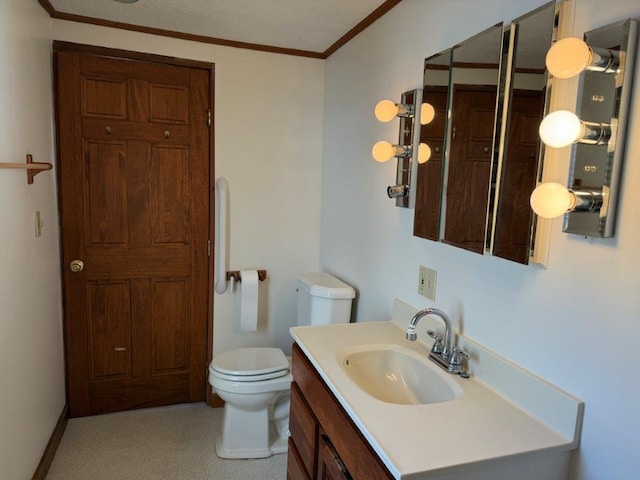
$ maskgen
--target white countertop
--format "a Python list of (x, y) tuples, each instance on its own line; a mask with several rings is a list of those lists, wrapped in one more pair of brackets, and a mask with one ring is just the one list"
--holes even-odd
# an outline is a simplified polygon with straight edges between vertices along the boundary
[(577, 439), (561, 433), (472, 376), (467, 380), (451, 374), (452, 379), (461, 386), (463, 394), (450, 402), (422, 405), (405, 405), (386, 403), (372, 397), (355, 385), (343, 370), (336, 359), (337, 352), (348, 347), (365, 344), (396, 344), (425, 355), (429, 352), (428, 346), (421, 342), (410, 342), (405, 339), (403, 329), (391, 322), (370, 322), (340, 325), (293, 327), (290, 332), (296, 342), (308, 357), (330, 389), (395, 478), (399, 479), (408, 478), (420, 473), (443, 473), (463, 470), (474, 464), (511, 456), (544, 451), (567, 451), (576, 447)]

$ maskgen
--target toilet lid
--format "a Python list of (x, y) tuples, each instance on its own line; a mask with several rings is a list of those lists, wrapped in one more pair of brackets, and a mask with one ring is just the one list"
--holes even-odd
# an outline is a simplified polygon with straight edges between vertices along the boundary
[(256, 348), (243, 348), (231, 350), (217, 355), (213, 360), (211, 366), (214, 370), (222, 374), (237, 377), (254, 376), (252, 377), (267, 375), (272, 378), (286, 374), (289, 368), (289, 363), (283, 352), (277, 348), (260, 347)]

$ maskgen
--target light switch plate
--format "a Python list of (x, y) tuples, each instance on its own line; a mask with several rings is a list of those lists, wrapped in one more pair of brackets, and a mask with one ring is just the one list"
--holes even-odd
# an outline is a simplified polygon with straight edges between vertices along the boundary
[(37, 238), (41, 236), (42, 234), (42, 229), (43, 223), (42, 223), (40, 215), (40, 211), (35, 211), (34, 214), (34, 221), (35, 237)]
[(418, 293), (435, 302), (436, 291), (436, 287), (437, 273), (436, 271), (420, 265), (419, 274)]

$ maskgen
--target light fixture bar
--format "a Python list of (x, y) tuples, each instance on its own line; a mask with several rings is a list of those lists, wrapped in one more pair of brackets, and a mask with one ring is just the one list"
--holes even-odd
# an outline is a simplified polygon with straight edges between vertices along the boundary
[(396, 197), (396, 206), (407, 208), (411, 207), (411, 193), (409, 185), (411, 185), (413, 158), (414, 131), (415, 121), (414, 115), (418, 98), (418, 89), (402, 93), (401, 98), (400, 105), (408, 107), (407, 110), (412, 112), (411, 115), (404, 116), (400, 116), (399, 129), (399, 144), (408, 149), (408, 154), (398, 158), (396, 174), (396, 185), (407, 186), (404, 191), (404, 195)]
[(628, 121), (638, 37), (638, 20), (630, 19), (587, 32), (583, 37), (593, 53), (593, 58), (588, 68), (580, 74), (579, 99), (576, 113), (582, 120), (582, 138), (572, 146), (572, 157), (568, 184), (576, 199), (575, 209), (564, 216), (563, 231), (591, 237), (605, 238), (614, 236), (618, 195), (626, 144), (626, 131)]

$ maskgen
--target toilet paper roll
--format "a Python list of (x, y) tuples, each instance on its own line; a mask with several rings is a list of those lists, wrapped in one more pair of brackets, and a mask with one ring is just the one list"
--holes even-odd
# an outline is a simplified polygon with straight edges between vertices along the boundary
[(258, 303), (258, 284), (259, 282), (257, 270), (240, 270), (241, 300), (241, 330), (255, 332), (257, 329)]

